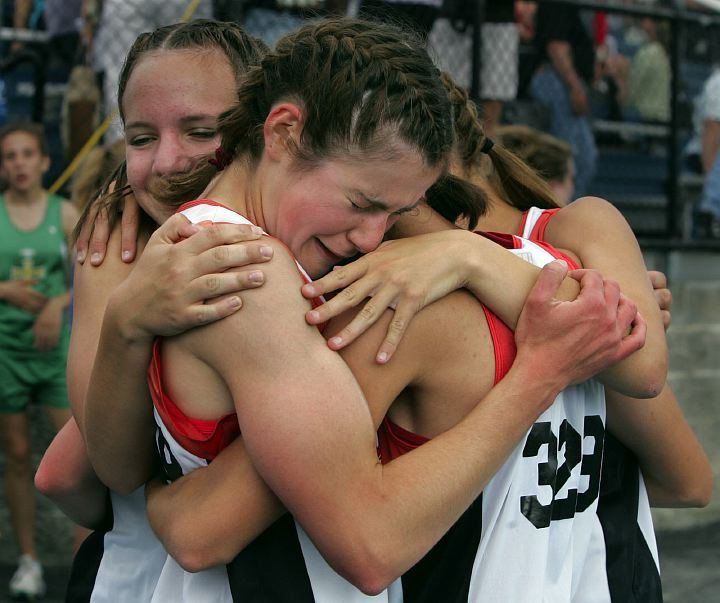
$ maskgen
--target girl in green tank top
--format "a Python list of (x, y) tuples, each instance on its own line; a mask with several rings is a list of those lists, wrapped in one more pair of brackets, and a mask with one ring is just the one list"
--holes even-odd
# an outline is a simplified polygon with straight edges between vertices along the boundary
[(0, 130), (0, 175), (9, 185), (0, 198), (0, 432), (6, 464), (6, 497), (20, 556), (17, 569), (10, 581), (9, 588), (11, 597), (34, 599), (44, 594), (45, 587), (33, 535), (34, 505), (29, 438), (28, 404), (33, 401), (43, 404), (47, 409), (56, 431), (70, 418), (65, 377), (68, 340), (66, 312), (70, 300), (66, 241), (77, 219), (77, 211), (70, 203), (44, 190), (42, 179), (50, 164), (42, 128), (36, 124), (13, 124)]

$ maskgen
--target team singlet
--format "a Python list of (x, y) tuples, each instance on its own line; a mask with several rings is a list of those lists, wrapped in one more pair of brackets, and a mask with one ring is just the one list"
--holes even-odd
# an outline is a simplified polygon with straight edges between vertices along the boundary
[[(611, 434), (606, 433), (599, 499), (590, 548), (591, 553), (586, 564), (583, 583), (577, 600), (591, 602), (662, 603), (662, 590), (657, 548), (649, 501), (643, 478), (635, 455)], [(521, 236), (536, 242), (544, 242), (546, 226), (559, 209), (544, 210), (534, 207), (524, 213), (519, 232)]]
[[(229, 602), (299, 603), (401, 603), (402, 597), (399, 579), (382, 593), (373, 597), (365, 595), (333, 570), (323, 558), (300, 526), (286, 513), (241, 552), (230, 564), (195, 573), (185, 572), (169, 554), (158, 580), (152, 602), (223, 603)], [(162, 389), (160, 352), (156, 345), (149, 374), (150, 387), (154, 402), (154, 415), (158, 427), (156, 439), (164, 471), (171, 481), (198, 468), (206, 467), (215, 455), (239, 434), (236, 415), (230, 414), (211, 425), (209, 421), (198, 421), (184, 416)], [(245, 217), (208, 199), (185, 204), (179, 211), (193, 223), (201, 222), (251, 224)], [(298, 264), (298, 268), (305, 279), (310, 280)]]
[[(402, 577), (405, 603), (516, 602), (537, 602), (558, 603), (583, 600), (578, 596), (584, 566), (589, 554), (598, 498), (603, 450), (605, 414), (604, 389), (597, 381), (590, 381), (565, 389), (538, 419), (476, 500), (431, 551)], [(557, 254), (549, 246), (535, 243), (510, 235), (488, 235), (523, 259), (539, 266), (553, 260)]]

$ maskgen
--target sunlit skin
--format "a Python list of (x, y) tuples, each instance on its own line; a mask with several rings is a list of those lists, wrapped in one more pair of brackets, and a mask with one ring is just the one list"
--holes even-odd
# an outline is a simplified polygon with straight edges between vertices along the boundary
[[(413, 210), (440, 173), (440, 168), (429, 169), (417, 153), (398, 143), (398, 151), (391, 160), (329, 160), (312, 169), (299, 171), (292, 156), (284, 158), (279, 162), (262, 159), (258, 171), (263, 176), (264, 184), (260, 184), (258, 176), (253, 179), (259, 186), (259, 194), (247, 201), (248, 218), (255, 221), (268, 232), (285, 243), (312, 277), (321, 276), (343, 259), (374, 250), (381, 243), (385, 233), (401, 215)], [(262, 211), (259, 207), (258, 196), (262, 197)]]

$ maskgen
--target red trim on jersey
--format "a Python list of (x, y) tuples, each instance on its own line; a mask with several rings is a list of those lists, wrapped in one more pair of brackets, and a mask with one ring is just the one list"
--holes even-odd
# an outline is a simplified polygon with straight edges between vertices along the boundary
[[(178, 443), (191, 453), (201, 458), (212, 460), (240, 434), (236, 413), (230, 413), (216, 420), (205, 420), (188, 417), (164, 391), (161, 348), (162, 338), (158, 338), (154, 343), (150, 365), (148, 369), (148, 382), (154, 405), (167, 428)], [(221, 207), (240, 215), (236, 210), (209, 199), (199, 199), (184, 204), (177, 210), (179, 212), (198, 205), (209, 205)], [(324, 303), (321, 296), (310, 299), (313, 309)], [(305, 283), (312, 282), (298, 266), (298, 272)], [(327, 323), (322, 323), (316, 327), (322, 332)], [(294, 258), (292, 253), (283, 242), (277, 240), (287, 248), (290, 255)], [(201, 224), (210, 222), (204, 220)]]
[[(383, 420), (378, 430), (378, 455), (382, 463), (384, 464), (416, 448), (430, 439), (405, 429), (393, 422), (386, 416)], [(495, 385), (507, 374), (515, 358), (516, 348), (513, 332), (487, 307), (481, 304), (483, 310), (485, 314), (492, 341), (495, 360)], [(502, 233), (476, 232), (479, 234), (508, 249), (521, 247), (520, 241), (513, 235)]]
[[(545, 209), (534, 225), (528, 238), (533, 241), (544, 241), (545, 232), (547, 225), (550, 220), (561, 208)], [(527, 220), (528, 213), (526, 210), (522, 215), (521, 222), (517, 234), (522, 237)]]
[(227, 209), (232, 212), (240, 215), (237, 211), (225, 205), (211, 199), (195, 199), (197, 200), (190, 201), (183, 204), (177, 208), (176, 213), (179, 213), (183, 211), (199, 205), (208, 205), (220, 207)]
[[(569, 269), (576, 269), (580, 267), (575, 260), (545, 241), (545, 232), (549, 222), (562, 208), (545, 209), (537, 220), (530, 233), (528, 239), (541, 246), (557, 259), (565, 260), (568, 264)], [(528, 211), (523, 212), (521, 221), (518, 232), (518, 236), (522, 236), (528, 216)]]
[(178, 443), (184, 448), (193, 454), (201, 458), (212, 460), (240, 434), (236, 413), (230, 413), (217, 420), (206, 420), (187, 417), (163, 389), (163, 369), (161, 351), (162, 339), (159, 338), (153, 343), (152, 358), (148, 372), (148, 382), (153, 403), (164, 424)]

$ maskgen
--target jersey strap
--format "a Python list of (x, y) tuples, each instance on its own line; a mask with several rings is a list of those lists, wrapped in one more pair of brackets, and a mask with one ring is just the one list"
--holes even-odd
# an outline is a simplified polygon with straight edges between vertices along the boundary
[[(162, 338), (158, 338), (153, 345), (153, 351), (148, 373), (148, 382), (154, 405), (167, 429), (180, 445), (196, 456), (209, 460), (213, 459), (240, 434), (236, 413), (230, 413), (216, 420), (206, 420), (189, 417), (183, 412), (167, 393), (163, 386)], [(247, 218), (227, 207), (210, 199), (200, 199), (183, 204), (178, 210), (194, 224), (252, 224)], [(312, 280), (296, 261), (296, 265), (304, 282), (308, 283)], [(312, 308), (317, 307), (324, 302), (322, 296), (311, 300)], [(317, 327), (322, 331), (324, 324)]]
[(557, 259), (565, 260), (568, 264), (569, 270), (580, 268), (576, 261), (561, 251), (555, 248), (544, 240), (547, 226), (550, 221), (562, 208), (557, 208), (544, 210), (536, 207), (533, 207), (523, 213), (517, 235), (529, 240), (541, 246), (552, 254)]
[(236, 413), (230, 413), (217, 420), (204, 420), (189, 417), (182, 412), (171, 398), (164, 390), (162, 381), (163, 367), (161, 352), (162, 339), (158, 338), (153, 344), (152, 357), (148, 373), (148, 382), (153, 403), (164, 424), (178, 443), (194, 455), (211, 461), (240, 434), (240, 430)]

